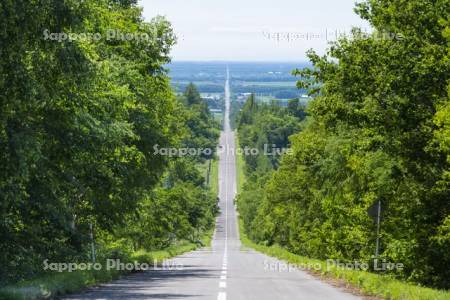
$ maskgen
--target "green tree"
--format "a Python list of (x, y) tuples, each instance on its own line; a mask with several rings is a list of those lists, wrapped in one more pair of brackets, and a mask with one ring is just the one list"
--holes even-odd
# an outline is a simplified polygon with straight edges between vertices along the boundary
[[(114, 226), (123, 222), (125, 216), (136, 211), (140, 203), (158, 183), (168, 165), (165, 158), (153, 155), (152, 148), (154, 144), (168, 146), (180, 140), (176, 102), (163, 67), (169, 60), (169, 51), (175, 40), (169, 22), (159, 17), (148, 23), (143, 22), (140, 9), (136, 7), (135, 1), (97, 1), (4, 1), (0, 6), (1, 19), (0, 50), (0, 141), (1, 157), (0, 192), (1, 235), (0, 242), (1, 260), (0, 282), (4, 282), (33, 276), (42, 271), (41, 264), (45, 258), (55, 261), (86, 259), (89, 225), (93, 223), (96, 230), (112, 232)], [(113, 27), (122, 32), (148, 35), (149, 39), (124, 41), (119, 39), (82, 39), (56, 41), (45, 37), (50, 33), (100, 33), (104, 38), (108, 29)]]
[(384, 209), (382, 220), (381, 256), (389, 260), (405, 264), (404, 272), (392, 272), (398, 277), (434, 287), (448, 288), (450, 258), (448, 232), (448, 221), (450, 213), (450, 191), (448, 183), (448, 82), (450, 71), (448, 61), (448, 14), (450, 2), (446, 0), (433, 1), (423, 0), (368, 0), (357, 5), (355, 10), (375, 28), (374, 34), (367, 36), (358, 29), (354, 29), (350, 38), (343, 38), (332, 44), (326, 55), (320, 56), (312, 51), (308, 53), (313, 69), (298, 70), (293, 73), (302, 77), (298, 84), (299, 88), (308, 88), (314, 97), (307, 110), (310, 117), (301, 132), (291, 137), (293, 154), (284, 156), (280, 166), (268, 182), (254, 219), (246, 222), (253, 238), (260, 242), (278, 243), (294, 252), (312, 257), (370, 261), (375, 249), (375, 225), (367, 213), (367, 208), (380, 200)]

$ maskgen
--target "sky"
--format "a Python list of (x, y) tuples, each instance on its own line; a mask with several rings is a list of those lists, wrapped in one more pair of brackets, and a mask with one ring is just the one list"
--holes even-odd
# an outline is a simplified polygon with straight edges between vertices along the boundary
[(172, 50), (173, 61), (307, 61), (306, 51), (311, 48), (320, 54), (324, 53), (330, 41), (335, 40), (336, 36), (348, 34), (352, 26), (359, 27), (370, 32), (370, 26), (352, 11), (356, 2), (352, 0), (140, 0), (140, 5), (144, 9), (143, 13), (146, 20), (158, 15), (165, 16), (171, 23), (179, 40)]

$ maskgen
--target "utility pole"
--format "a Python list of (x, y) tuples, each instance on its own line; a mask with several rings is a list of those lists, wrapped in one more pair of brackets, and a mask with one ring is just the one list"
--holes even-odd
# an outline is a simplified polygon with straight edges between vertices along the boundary
[(206, 185), (209, 186), (210, 186), (210, 182), (211, 170), (211, 159), (209, 159), (208, 162), (208, 167), (206, 177)]
[(90, 232), (91, 248), (91, 254), (92, 262), (95, 263), (96, 261), (95, 245), (93, 231), (93, 227), (92, 223), (93, 222), (89, 223)]
[(380, 228), (381, 210), (381, 200), (378, 200), (377, 218), (377, 231), (376, 244), (375, 259), (378, 259), (379, 253), (380, 235)]
[(375, 262), (376, 262), (379, 256), (380, 248), (380, 236), (381, 216), (382, 210), (381, 203), (381, 199), (378, 200), (378, 201), (374, 203), (369, 207), (367, 211), (369, 215), (373, 220), (376, 224), (376, 241), (375, 258)]

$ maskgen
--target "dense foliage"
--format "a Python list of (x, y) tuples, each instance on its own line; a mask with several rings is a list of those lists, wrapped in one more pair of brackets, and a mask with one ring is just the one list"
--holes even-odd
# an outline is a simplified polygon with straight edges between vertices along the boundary
[(448, 15), (450, 4), (449, 0), (369, 0), (357, 5), (356, 12), (374, 26), (376, 32), (367, 37), (355, 28), (352, 38), (343, 38), (333, 44), (326, 55), (321, 57), (313, 52), (308, 53), (314, 68), (295, 71), (302, 77), (298, 87), (309, 88), (315, 98), (308, 107), (309, 117), (301, 132), (291, 137), (293, 155), (284, 155), (280, 166), (267, 183), (257, 186), (257, 192), (248, 184), (250, 191), (243, 194), (239, 200), (241, 207), (250, 206), (257, 211), (244, 215), (245, 229), (254, 240), (283, 246), (296, 253), (314, 258), (371, 261), (375, 250), (376, 226), (366, 210), (379, 200), (383, 208), (381, 228), (381, 257), (389, 261), (403, 263), (406, 269), (392, 273), (396, 276), (434, 287), (450, 288), (450, 227), (449, 126), (450, 122), (449, 97), (449, 36)]
[[(197, 160), (175, 159), (153, 154), (153, 146), (166, 147), (184, 146), (193, 138), (211, 146), (217, 142), (217, 128), (206, 110), (177, 100), (170, 88), (169, 80), (163, 65), (169, 62), (169, 51), (175, 40), (170, 24), (164, 18), (156, 18), (148, 23), (144, 22), (135, 1), (115, 0), (76, 1), (42, 0), (38, 1), (4, 0), (0, 6), (0, 170), (0, 283), (8, 282), (34, 276), (42, 271), (42, 261), (66, 262), (88, 259), (89, 227), (93, 225), (96, 241), (100, 248), (119, 243), (135, 249), (153, 249), (166, 246), (181, 238), (195, 240), (199, 233), (212, 226), (216, 200), (203, 184), (204, 179), (196, 167)], [(74, 39), (53, 39), (51, 33), (91, 34), (97, 33), (101, 38), (80, 35)], [(134, 34), (134, 38), (107, 38), (111, 31)], [(198, 115), (202, 115), (202, 123), (195, 121)]]
[(244, 172), (247, 179), (244, 186), (243, 191), (239, 196), (238, 201), (238, 207), (248, 234), (254, 238), (253, 221), (260, 205), (266, 183), (270, 178), (272, 171), (278, 167), (280, 159), (283, 153), (290, 145), (289, 137), (300, 130), (299, 122), (305, 118), (305, 114), (303, 108), (299, 103), (298, 99), (291, 100), (287, 108), (279, 106), (276, 102), (269, 104), (258, 103), (255, 99), (254, 95), (251, 95), (240, 112), (237, 116), (236, 124), (239, 137), (239, 146), (242, 150), (245, 164), (245, 168)]
[[(196, 149), (209, 149), (214, 150), (217, 145), (217, 140), (219, 137), (219, 125), (211, 126), (213, 122), (207, 103), (202, 99), (195, 85), (191, 83), (187, 87), (184, 93), (184, 103), (191, 108), (186, 124), (190, 129), (191, 135), (184, 139), (184, 144), (188, 147)], [(203, 157), (207, 158), (211, 158), (211, 155), (205, 155), (203, 153), (208, 151), (202, 151)]]

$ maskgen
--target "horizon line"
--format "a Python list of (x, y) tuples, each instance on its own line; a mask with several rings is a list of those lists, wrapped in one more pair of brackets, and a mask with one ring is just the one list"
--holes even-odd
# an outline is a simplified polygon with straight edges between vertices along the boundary
[(169, 62), (170, 63), (184, 62), (193, 63), (244, 63), (312, 63), (308, 60), (300, 60), (296, 61), (294, 60), (290, 61), (286, 60), (192, 60), (178, 59), (174, 59)]

